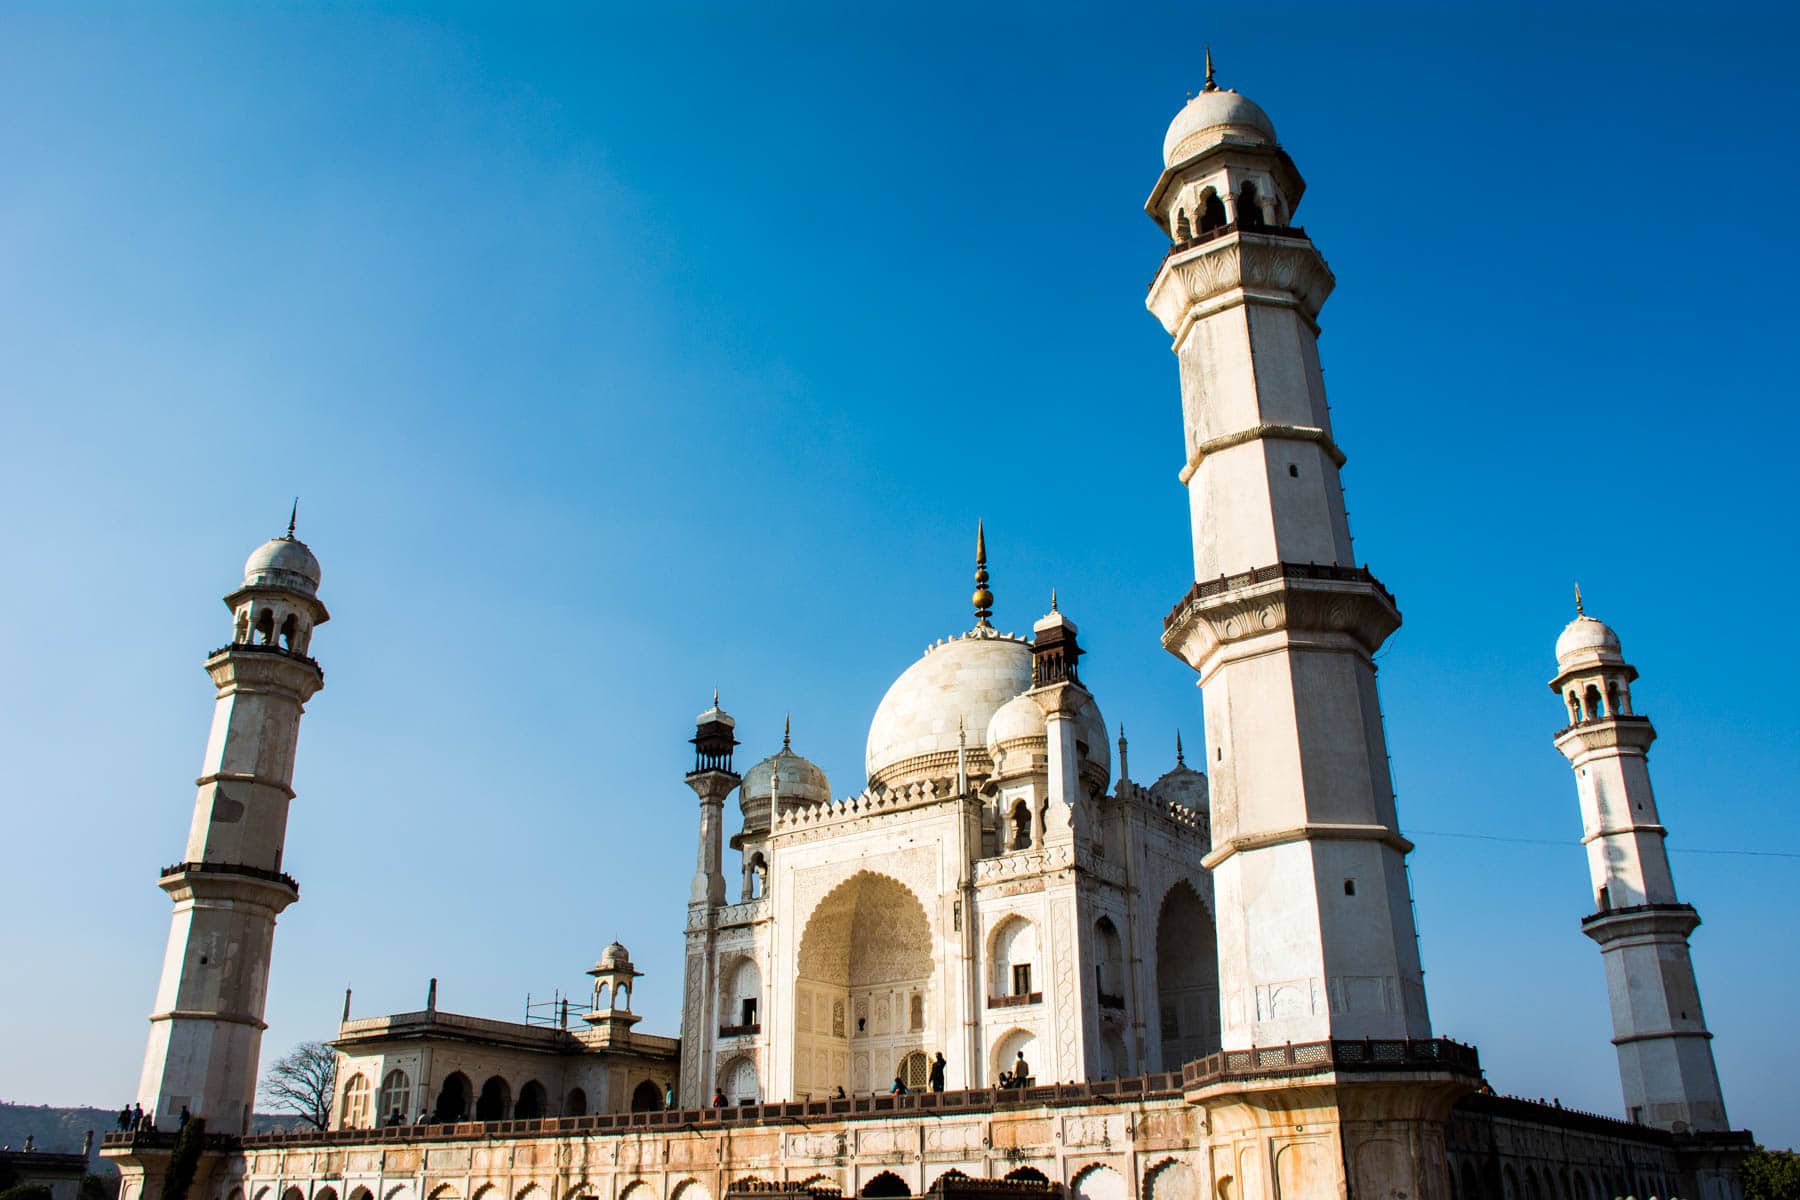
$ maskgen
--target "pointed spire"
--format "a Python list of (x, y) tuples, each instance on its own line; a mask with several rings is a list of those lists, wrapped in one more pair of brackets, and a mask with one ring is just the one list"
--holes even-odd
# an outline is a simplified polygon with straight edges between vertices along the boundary
[(290, 514), (290, 520), (287, 527), (287, 531), (286, 535), (288, 539), (295, 539), (295, 529), (297, 518), (297, 510), (298, 498), (295, 496)]
[(784, 728), (783, 751), (791, 749), (791, 714), (784, 714)]
[(978, 519), (978, 529), (975, 580), (976, 586), (972, 599), (978, 628), (991, 628), (989, 619), (992, 614), (993, 595), (988, 586), (987, 555), (985, 543), (984, 522)]
[(1059, 612), (1058, 607), (1057, 590), (1053, 585), (1052, 591), (1050, 608), (1052, 613)]
[(1574, 583), (1574, 590), (1575, 602), (1578, 616), (1585, 615), (1580, 587), (1578, 581)]
[(1207, 44), (1205, 50), (1205, 79), (1203, 91), (1210, 92), (1219, 90), (1214, 77), (1214, 65), (1210, 45)]
[(1176, 731), (1177, 767), (1185, 766), (1185, 762), (1181, 737), (1179, 730)]
[(719, 691), (716, 685), (713, 691), (713, 706), (716, 710), (719, 706)]
[(966, 759), (966, 723), (963, 717), (959, 716), (957, 757), (956, 762), (956, 791), (958, 796), (965, 796), (969, 792)]
[(1119, 729), (1118, 743), (1119, 759), (1119, 782), (1129, 782), (1127, 743), (1125, 728), (1121, 722)]

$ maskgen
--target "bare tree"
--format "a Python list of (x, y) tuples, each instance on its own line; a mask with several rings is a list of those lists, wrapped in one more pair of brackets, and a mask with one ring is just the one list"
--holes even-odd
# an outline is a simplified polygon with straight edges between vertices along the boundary
[(335, 1086), (336, 1052), (329, 1046), (315, 1040), (301, 1043), (274, 1063), (263, 1077), (261, 1090), (264, 1099), (278, 1109), (296, 1114), (316, 1128), (323, 1130), (328, 1126)]

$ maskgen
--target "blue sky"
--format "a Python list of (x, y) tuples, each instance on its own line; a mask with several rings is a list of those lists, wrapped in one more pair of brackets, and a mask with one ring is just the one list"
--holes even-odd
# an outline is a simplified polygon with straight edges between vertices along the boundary
[(1800, 1053), (1777, 1025), (1800, 1001), (1790, 897), (1800, 871), (1791, 713), (1793, 373), (1794, 15), (1776, 6), (1511, 6), (1138, 6), (1127, 19), (1101, 8), (742, 5), (631, 10), (365, 5), (144, 8), (35, 5), (0, 13), (0, 503), (0, 751), (7, 960), (30, 968), (1, 999), (0, 1080), (13, 1101), (117, 1105), (134, 1089), (169, 915), (155, 873), (180, 855), (212, 697), (199, 662), (229, 631), (220, 597), (296, 495), (334, 617), (313, 643), (329, 680), (304, 723), (287, 861), (304, 894), (279, 925), (266, 1051), (332, 1032), (348, 984), (360, 1015), (418, 1007), (432, 975), (449, 1010), (515, 1017), (527, 994), (579, 989), (601, 946), (620, 937), (640, 964), (646, 1029), (673, 1034), (696, 805), (682, 782), (692, 718), (718, 685), (753, 758), (778, 746), (783, 712), (841, 796), (860, 789), (863, 736), (882, 691), (931, 640), (965, 628), (974, 524), (986, 518), (1000, 626), (1025, 630), (1056, 587), (1089, 652), (1082, 669), (1143, 779), (1204, 739), (1190, 672), (1158, 647), (1159, 621), (1191, 580), (1175, 364), (1142, 296), (1165, 242), (1143, 213), (1167, 122), (1200, 81), (1202, 42), (1214, 43), (1221, 79), (1265, 106), (1310, 185), (1298, 215), (1339, 277), (1321, 339), (1358, 552), (1398, 596), (1407, 621), (1378, 662), (1436, 1028), (1479, 1045), (1496, 1088), (1609, 1113), (1621, 1109), (1598, 953), (1577, 928), (1590, 903), (1572, 780), (1549, 740), (1563, 713), (1545, 686), (1575, 578), (1643, 674), (1633, 696), (1661, 732), (1651, 760), (1681, 891), (1705, 917), (1693, 947), (1731, 1117), (1775, 1145), (1800, 1141), (1790, 1090)]

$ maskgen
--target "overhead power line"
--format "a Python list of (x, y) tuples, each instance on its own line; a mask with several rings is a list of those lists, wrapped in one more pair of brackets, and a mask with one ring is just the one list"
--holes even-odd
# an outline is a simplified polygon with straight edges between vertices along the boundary
[[(1424, 830), (1407, 831), (1408, 836), (1441, 837), (1536, 845), (1565, 847), (1578, 846), (1582, 843), (1556, 839), (1543, 839), (1474, 833)], [(1739, 849), (1698, 848), (1671, 846), (1667, 848), (1669, 853), (1738, 856), (1769, 857), (1789, 859), (1800, 859), (1800, 852)]]

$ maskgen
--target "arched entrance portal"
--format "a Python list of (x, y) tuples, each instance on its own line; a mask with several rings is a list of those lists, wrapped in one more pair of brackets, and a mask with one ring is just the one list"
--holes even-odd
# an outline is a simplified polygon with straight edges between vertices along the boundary
[(795, 1092), (799, 1095), (825, 1096), (841, 1085), (853, 1093), (887, 1088), (907, 1054), (925, 1048), (933, 985), (932, 934), (926, 911), (914, 894), (893, 878), (864, 871), (853, 876), (824, 897), (810, 915), (801, 938), (796, 981)]
[(1157, 925), (1157, 1007), (1163, 1071), (1177, 1071), (1185, 1063), (1217, 1051), (1221, 1044), (1216, 936), (1212, 919), (1191, 885), (1184, 881), (1172, 887), (1162, 902)]

